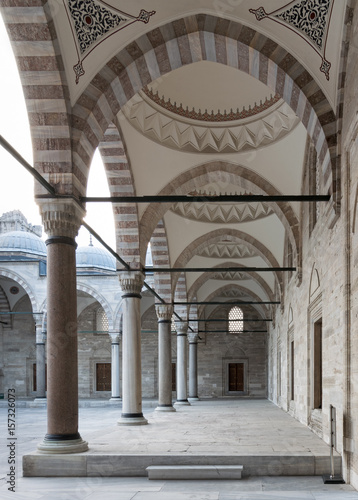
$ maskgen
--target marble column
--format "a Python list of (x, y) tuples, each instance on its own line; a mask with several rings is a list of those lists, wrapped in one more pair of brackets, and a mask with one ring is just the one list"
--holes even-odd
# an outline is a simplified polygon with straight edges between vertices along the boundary
[(123, 294), (122, 297), (123, 302), (122, 306), (123, 314), (122, 351), (122, 413), (118, 423), (120, 425), (143, 425), (149, 422), (143, 417), (142, 408), (141, 356), (141, 337), (140, 294), (144, 281), (144, 276), (142, 272), (138, 271), (121, 271), (119, 274), (119, 279)]
[(198, 392), (198, 384), (197, 361), (198, 336), (198, 335), (195, 331), (188, 334), (189, 344), (189, 396), (188, 398), (189, 402), (194, 401), (199, 401)]
[(187, 398), (187, 338), (188, 322), (176, 322), (177, 338), (177, 381), (176, 379), (177, 387), (177, 400), (174, 405), (190, 405)]
[(156, 311), (158, 319), (158, 405), (155, 411), (162, 411), (171, 412), (176, 411), (172, 403), (172, 367), (171, 330), (171, 320), (173, 313), (173, 306), (168, 304), (161, 304), (156, 306)]
[(120, 394), (120, 351), (119, 353), (120, 338), (121, 334), (118, 332), (109, 332), (111, 339), (111, 390), (112, 394), (111, 397), (110, 402), (117, 402), (121, 401)]
[(85, 212), (74, 200), (56, 200), (40, 202), (40, 207), (45, 233), (49, 236), (46, 242), (47, 248), (47, 433), (42, 443), (37, 446), (40, 453), (52, 454), (76, 453), (88, 450), (88, 443), (83, 441), (78, 431), (78, 364), (77, 341), (77, 309), (75, 244), (75, 239)]
[(45, 350), (46, 332), (43, 331), (43, 314), (39, 313), (34, 313), (33, 315), (35, 323), (36, 331), (36, 400), (41, 400), (43, 401), (46, 397), (46, 355)]

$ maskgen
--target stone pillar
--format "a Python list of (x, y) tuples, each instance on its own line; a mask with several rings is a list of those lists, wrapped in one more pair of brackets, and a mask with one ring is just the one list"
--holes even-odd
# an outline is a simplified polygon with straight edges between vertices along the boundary
[(46, 332), (43, 331), (42, 322), (43, 324), (43, 315), (40, 313), (34, 313), (33, 316), (35, 321), (36, 333), (36, 400), (44, 400), (46, 397), (46, 357), (45, 350)]
[(197, 361), (198, 333), (193, 332), (188, 334), (189, 342), (189, 394), (188, 401), (199, 401), (198, 392), (198, 384)]
[(88, 450), (88, 445), (81, 437), (78, 431), (78, 364), (77, 341), (77, 303), (76, 282), (75, 239), (85, 212), (75, 201), (67, 200), (53, 200), (40, 203), (40, 208), (45, 231), (48, 236), (47, 245), (47, 419), (47, 433), (42, 443), (37, 446), (40, 453), (76, 453)]
[(110, 332), (109, 334), (111, 338), (111, 389), (112, 393), (111, 397), (110, 402), (116, 402), (121, 401), (120, 394), (120, 354), (119, 356), (120, 333), (114, 332)]
[(173, 313), (173, 306), (168, 304), (161, 304), (156, 306), (156, 311), (158, 319), (158, 405), (156, 409), (158, 411), (176, 411), (172, 403), (172, 363), (171, 340), (171, 320)]
[(177, 400), (174, 405), (190, 405), (187, 398), (187, 338), (188, 322), (176, 322), (177, 338)]
[(141, 371), (141, 340), (140, 293), (143, 285), (144, 279), (143, 273), (139, 271), (121, 271), (119, 274), (119, 279), (123, 294), (122, 296), (123, 302), (122, 306), (123, 316), (122, 349), (122, 412), (121, 417), (118, 422), (119, 425), (143, 425), (148, 423), (142, 413), (142, 394)]

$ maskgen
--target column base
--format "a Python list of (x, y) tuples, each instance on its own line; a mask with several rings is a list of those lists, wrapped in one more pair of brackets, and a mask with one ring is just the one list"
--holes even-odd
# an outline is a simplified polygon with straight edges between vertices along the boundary
[(121, 403), (122, 401), (123, 400), (119, 397), (111, 397), (109, 400), (110, 403)]
[(200, 401), (199, 397), (188, 397), (188, 401), (191, 402)]
[(31, 405), (31, 407), (46, 407), (47, 405), (47, 399), (46, 397), (43, 397), (39, 398), (35, 398)]
[(122, 414), (120, 418), (117, 422), (118, 425), (136, 425), (136, 426), (149, 424), (148, 423), (148, 422), (143, 416), (143, 414), (139, 413), (141, 414)]
[(155, 411), (162, 412), (174, 412), (177, 410), (171, 405), (158, 405), (155, 409)]
[(190, 406), (190, 402), (187, 400), (178, 400), (173, 404), (176, 406)]
[(56, 440), (48, 439), (45, 437), (42, 443), (37, 446), (38, 453), (43, 454), (65, 454), (80, 453), (88, 451), (88, 443), (80, 437), (77, 439), (60, 439)]

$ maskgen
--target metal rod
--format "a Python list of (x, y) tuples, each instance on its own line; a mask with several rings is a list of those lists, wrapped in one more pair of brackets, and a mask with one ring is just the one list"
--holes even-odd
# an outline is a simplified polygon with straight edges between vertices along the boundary
[(130, 270), (130, 265), (126, 262), (102, 239), (95, 230), (84, 221), (82, 221), (82, 225), (103, 245), (126, 269), (124, 270)]
[(8, 142), (0, 135), (0, 145), (10, 153), (32, 176), (44, 187), (53, 195), (56, 195), (56, 192), (52, 185), (47, 182), (42, 176), (42, 175), (33, 168)]
[(0, 316), (7, 315), (21, 315), (32, 314), (30, 315), (37, 314), (43, 314), (43, 312), (34, 313), (32, 312), (0, 312)]
[(195, 333), (227, 333), (231, 334), (236, 333), (267, 333), (267, 330), (237, 330), (233, 331), (225, 330), (199, 330)]
[(234, 323), (238, 321), (253, 322), (272, 322), (272, 319), (245, 319), (247, 318), (230, 320), (224, 319), (197, 319), (189, 318), (188, 321), (195, 322), (206, 322), (204, 323), (213, 322), (232, 322)]
[(186, 302), (174, 302), (171, 304), (176, 305), (246, 305), (244, 304), (251, 305), (259, 305), (263, 304), (265, 305), (270, 304), (274, 304), (278, 305), (282, 302), (278, 301), (263, 301), (259, 302), (255, 301), (190, 301)]
[(201, 268), (143, 268), (143, 271), (146, 272), (150, 271), (155, 273), (194, 272), (209, 272), (213, 273), (220, 272), (281, 272), (296, 271), (296, 267), (270, 267), (272, 268), (264, 267), (236, 267), (214, 268)]
[(109, 197), (81, 197), (81, 202), (86, 203), (110, 202), (113, 203), (169, 203), (192, 202), (200, 202), (204, 203), (213, 202), (215, 203), (222, 202), (240, 203), (245, 202), (328, 202), (332, 196), (328, 195), (244, 195), (239, 195), (235, 194), (233, 195), (155, 195), (133, 196)]
[[(57, 198), (56, 192), (52, 185), (47, 182), (40, 174), (0, 135), (0, 144), (32, 175), (33, 175), (40, 184), (51, 194), (50, 198)], [(82, 225), (116, 258), (125, 268), (126, 270), (130, 270), (130, 265), (126, 262), (103, 240), (93, 228), (86, 223), (87, 222), (82, 221)], [(144, 285), (162, 304), (166, 302), (144, 281)], [(38, 195), (37, 198), (49, 198), (49, 196), (45, 195)], [(182, 318), (176, 313), (173, 314), (182, 322)]]

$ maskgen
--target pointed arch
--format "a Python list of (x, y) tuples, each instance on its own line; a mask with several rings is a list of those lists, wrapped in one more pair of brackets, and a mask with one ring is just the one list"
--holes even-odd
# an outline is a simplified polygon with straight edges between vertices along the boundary
[(208, 14), (197, 14), (170, 22), (143, 35), (128, 45), (110, 60), (106, 64), (93, 79), (74, 107), (75, 143), (76, 157), (84, 164), (88, 163), (87, 152), (81, 159), (81, 153), (85, 151), (84, 144), (96, 147), (98, 141), (123, 105), (145, 86), (169, 72), (182, 66), (203, 60), (211, 61), (232, 66), (256, 78), (266, 85), (274, 92), (281, 96), (299, 117), (315, 145), (322, 168), (326, 191), (331, 189), (335, 195), (336, 181), (335, 171), (332, 179), (332, 168), (338, 155), (337, 148), (337, 126), (335, 113), (320, 87), (302, 64), (282, 47), (262, 34), (250, 29), (238, 22), (226, 20)]

